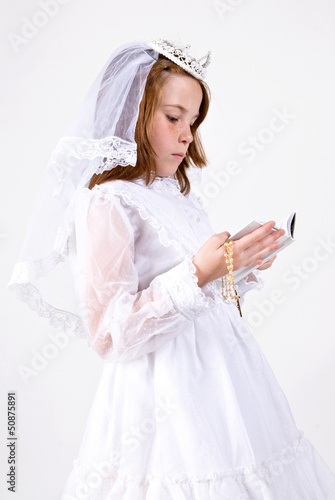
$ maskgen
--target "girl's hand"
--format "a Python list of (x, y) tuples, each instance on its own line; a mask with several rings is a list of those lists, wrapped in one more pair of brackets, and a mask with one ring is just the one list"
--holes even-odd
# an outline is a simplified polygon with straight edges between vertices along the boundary
[[(271, 251), (280, 247), (280, 244), (275, 241), (286, 232), (282, 229), (268, 233), (274, 226), (275, 222), (271, 221), (264, 224), (259, 228), (247, 235), (232, 243), (233, 254), (234, 270), (251, 265), (258, 265), (260, 269), (267, 269), (272, 263), (274, 259), (262, 265), (262, 257)], [(224, 244), (231, 235), (226, 231), (211, 236), (198, 251), (193, 260), (196, 270), (195, 274), (198, 279), (198, 284), (200, 287), (211, 281), (224, 276), (228, 272), (225, 260)]]
[(262, 270), (268, 269), (272, 264), (277, 256), (276, 254), (275, 256), (274, 256), (266, 262), (257, 268), (257, 269)]

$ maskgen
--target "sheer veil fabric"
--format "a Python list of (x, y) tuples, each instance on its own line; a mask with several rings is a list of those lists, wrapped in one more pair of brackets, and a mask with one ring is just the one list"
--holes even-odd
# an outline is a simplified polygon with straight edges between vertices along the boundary
[(77, 115), (68, 127), (52, 153), (47, 168), (44, 182), (34, 206), (23, 247), (8, 284), (10, 289), (41, 316), (47, 318), (51, 325), (80, 336), (84, 335), (82, 321), (74, 299), (69, 292), (64, 300), (64, 290), (69, 290), (71, 286), (67, 270), (58, 265), (68, 258), (70, 249), (75, 247), (74, 210), (76, 195), (82, 188), (87, 187), (93, 174), (121, 165), (136, 165), (137, 149), (134, 136), (140, 103), (149, 71), (158, 58), (158, 52), (142, 41), (135, 41), (124, 45), (112, 53), (102, 68), (89, 90)]

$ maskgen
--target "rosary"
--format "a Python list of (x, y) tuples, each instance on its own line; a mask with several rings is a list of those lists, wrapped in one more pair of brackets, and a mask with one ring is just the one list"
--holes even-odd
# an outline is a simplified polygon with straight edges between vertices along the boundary
[(228, 271), (228, 274), (221, 278), (221, 283), (222, 297), (225, 299), (234, 299), (235, 301), (241, 317), (242, 317), (242, 313), (239, 301), (239, 297), (237, 294), (233, 274), (233, 256), (232, 241), (224, 243), (224, 248), (226, 263)]

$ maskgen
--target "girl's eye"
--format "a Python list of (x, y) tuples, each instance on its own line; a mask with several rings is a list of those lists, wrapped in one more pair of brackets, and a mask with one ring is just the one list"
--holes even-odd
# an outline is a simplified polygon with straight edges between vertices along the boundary
[(167, 115), (168, 120), (171, 122), (176, 122), (178, 119), (174, 117), (170, 116)]

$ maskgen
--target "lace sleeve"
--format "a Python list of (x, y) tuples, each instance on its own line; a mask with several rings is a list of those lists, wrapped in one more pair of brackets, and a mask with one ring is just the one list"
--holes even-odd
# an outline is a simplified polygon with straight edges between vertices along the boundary
[(93, 193), (83, 230), (87, 234), (80, 237), (77, 251), (80, 273), (77, 282), (77, 294), (88, 341), (101, 357), (108, 361), (127, 361), (153, 351), (183, 332), (187, 332), (189, 324), (197, 315), (205, 313), (213, 304), (213, 299), (198, 286), (191, 255), (187, 255), (180, 263), (168, 271), (155, 277), (147, 289), (138, 290), (139, 279), (134, 259), (134, 240), (133, 231), (126, 213), (118, 197), (113, 195), (106, 197), (97, 190)]

